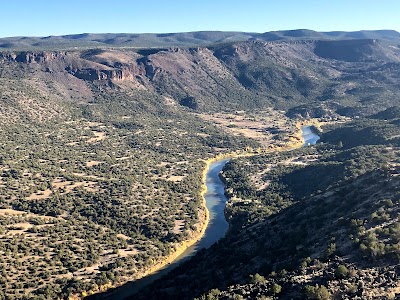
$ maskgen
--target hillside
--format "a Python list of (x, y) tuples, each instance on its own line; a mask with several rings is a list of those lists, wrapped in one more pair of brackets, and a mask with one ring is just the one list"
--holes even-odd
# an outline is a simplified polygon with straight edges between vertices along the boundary
[[(1, 52), (3, 86), (23, 84), (27, 89), (8, 89), (7, 93), (38, 93), (35, 97), (55, 104), (50, 107), (60, 110), (63, 102), (96, 102), (96, 97), (91, 88), (124, 90), (131, 94), (140, 94), (146, 91), (172, 104), (185, 106), (194, 111), (201, 112), (258, 109), (272, 106), (279, 109), (289, 110), (288, 115), (292, 117), (299, 115), (305, 117), (315, 115), (314, 111), (318, 110), (316, 117), (334, 117), (336, 113), (347, 116), (368, 115), (396, 105), (399, 87), (396, 83), (399, 79), (400, 50), (375, 40), (353, 40), (349, 41), (322, 41), (272, 42), (254, 41), (202, 48), (179, 48), (140, 50), (100, 50), (40, 52)], [(8, 100), (6, 115), (13, 115), (12, 107), (16, 106), (25, 111), (23, 98), (5, 94), (3, 97)], [(42, 108), (42, 114), (46, 116), (46, 109)], [(341, 50), (332, 52), (336, 48)]]
[[(156, 35), (103, 35), (89, 34), (42, 38), (9, 38), (1, 41), (4, 51), (0, 52), (0, 228), (0, 299), (57, 299), (80, 298), (144, 276), (200, 236), (208, 218), (201, 195), (203, 169), (208, 158), (240, 150), (284, 146), (295, 138), (297, 121), (312, 117), (332, 123), (323, 136), (324, 146), (285, 153), (234, 160), (225, 171), (225, 179), (234, 178), (226, 187), (231, 197), (227, 210), (232, 233), (209, 251), (203, 251), (187, 264), (194, 272), (186, 274), (181, 267), (159, 285), (154, 295), (173, 298), (198, 296), (212, 288), (226, 288), (231, 284), (247, 284), (249, 276), (258, 273), (269, 278), (271, 268), (279, 272), (285, 269), (296, 278), (298, 261), (310, 256), (324, 264), (318, 272), (329, 271), (338, 263), (360, 270), (360, 276), (368, 276), (387, 267), (391, 272), (397, 253), (395, 217), (398, 212), (398, 167), (400, 51), (396, 32), (320, 33), (304, 30), (259, 34), (205, 32)], [(376, 245), (372, 245), (362, 229), (354, 250), (347, 242), (350, 218), (377, 224), (364, 230), (376, 231)], [(330, 264), (319, 256), (328, 245), (325, 238), (329, 231), (338, 241), (336, 247), (351, 255), (349, 259), (340, 255)], [(307, 220), (318, 214), (333, 222), (318, 229), (317, 219), (308, 224), (311, 230), (298, 241), (293, 235), (299, 231), (294, 214)], [(339, 202), (352, 189), (359, 191), (353, 202), (326, 211), (318, 202)], [(362, 252), (367, 258), (376, 249), (385, 254), (378, 262), (366, 260), (357, 265), (355, 249), (363, 244), (367, 246)], [(292, 169), (284, 167), (293, 158), (310, 164), (309, 168)], [(273, 260), (263, 249), (276, 248), (289, 255)], [(287, 295), (293, 295), (303, 288), (303, 284), (291, 279), (294, 283), (287, 287)], [(271, 178), (261, 172), (275, 161), (281, 162)], [(376, 192), (373, 199), (363, 189), (368, 182)], [(326, 278), (307, 278), (311, 284), (326, 284)], [(290, 244), (278, 238), (268, 241), (278, 233), (294, 240)], [(331, 293), (344, 290), (340, 282), (328, 288)], [(312, 177), (315, 186), (304, 186), (300, 180)], [(324, 236), (324, 241), (312, 248), (316, 236)], [(282, 285), (289, 277), (284, 276), (275, 283)], [(343, 125), (339, 123), (350, 118), (357, 121)], [(300, 245), (303, 250), (296, 254), (292, 247)], [(395, 277), (385, 279), (390, 288)], [(347, 208), (344, 222), (339, 216)], [(256, 177), (249, 179), (249, 171)]]
[(230, 151), (251, 145), (256, 146), (257, 142), (242, 137), (230, 137), (222, 130), (187, 112), (150, 89), (136, 86), (134, 81), (125, 82), (118, 86), (107, 80), (101, 81), (84, 80), (70, 74), (66, 67), (99, 66), (95, 63), (80, 58), (81, 53), (41, 53), (3, 56), (0, 63), (1, 84), (0, 175), (0, 267), (1, 276), (0, 299), (48, 299), (78, 297), (141, 277), (154, 267), (181, 248), (184, 241), (197, 240), (207, 219), (200, 194), (202, 169), (206, 158), (215, 156), (221, 151)]
[[(371, 147), (362, 142), (349, 148), (338, 148), (335, 141), (329, 145), (330, 136), (340, 136), (341, 125), (323, 135), (325, 145), (297, 150), (289, 153), (264, 155), (235, 159), (226, 166), (222, 175), (227, 183), (226, 190), (230, 197), (226, 211), (231, 227), (226, 237), (211, 248), (202, 252), (142, 293), (139, 298), (190, 299), (209, 289), (200, 299), (329, 299), (333, 298), (372, 299), (395, 299), (399, 292), (399, 203), (400, 189), (399, 172), (400, 154), (399, 142), (389, 139)], [(354, 128), (371, 126), (377, 130), (376, 124), (365, 121), (347, 125), (352, 128), (354, 136), (360, 135)]]
[(154, 34), (152, 33), (134, 34), (126, 33), (113, 33), (97, 34), (87, 33), (58, 36), (34, 37), (12, 37), (0, 38), (0, 51), (11, 50), (29, 51), (36, 50), (69, 50), (95, 48), (135, 48), (188, 47), (209, 46), (215, 44), (240, 42), (252, 40), (270, 41), (312, 39), (316, 40), (359, 39), (380, 39), (385, 41), (390, 44), (397, 45), (400, 43), (400, 33), (393, 30), (379, 30), (346, 32), (342, 31), (332, 32), (319, 32), (303, 29), (297, 30), (289, 30), (260, 33), (236, 32), (208, 31)]

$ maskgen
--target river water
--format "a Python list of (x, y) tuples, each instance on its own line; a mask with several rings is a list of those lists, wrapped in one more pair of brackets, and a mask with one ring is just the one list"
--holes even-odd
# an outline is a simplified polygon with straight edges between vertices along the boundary
[[(224, 184), (220, 179), (218, 174), (230, 159), (222, 159), (211, 164), (206, 175), (206, 182), (207, 190), (205, 195), (206, 205), (210, 215), (209, 223), (204, 235), (200, 240), (184, 252), (172, 263), (152, 274), (134, 282), (128, 282), (122, 286), (104, 293), (87, 297), (86, 299), (124, 299), (137, 293), (140, 289), (165, 275), (180, 264), (193, 256), (200, 249), (209, 247), (223, 237), (228, 229), (229, 225), (224, 216), (224, 210), (227, 199), (224, 193)], [(301, 128), (303, 137), (305, 142), (304, 146), (316, 144), (320, 137), (312, 131), (312, 126), (302, 126)]]
[(305, 142), (304, 146), (317, 144), (317, 141), (321, 138), (312, 130), (312, 126), (302, 126), (301, 128), (302, 132), (302, 136)]
[(209, 212), (209, 223), (203, 237), (193, 245), (185, 250), (174, 262), (164, 267), (152, 274), (136, 281), (127, 283), (117, 288), (101, 294), (97, 294), (84, 299), (124, 299), (135, 294), (142, 288), (165, 275), (180, 264), (192, 257), (200, 249), (209, 247), (223, 237), (228, 229), (229, 225), (224, 216), (224, 210), (227, 199), (224, 193), (224, 184), (220, 179), (218, 174), (229, 160), (230, 159), (222, 159), (211, 164), (206, 175), (206, 182), (207, 190), (204, 196), (206, 200), (206, 206)]

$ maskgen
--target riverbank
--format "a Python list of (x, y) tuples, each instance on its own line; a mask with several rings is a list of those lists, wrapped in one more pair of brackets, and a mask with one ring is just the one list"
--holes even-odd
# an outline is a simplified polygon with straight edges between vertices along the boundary
[(191, 239), (187, 241), (179, 243), (174, 253), (173, 253), (163, 261), (153, 266), (145, 276), (155, 273), (162, 268), (176, 259), (186, 251), (190, 247), (203, 238), (210, 221), (210, 213), (207, 208), (205, 195), (207, 191), (207, 175), (212, 164), (224, 160), (258, 155), (275, 152), (281, 152), (293, 150), (302, 147), (305, 143), (302, 127), (305, 126), (314, 126), (320, 130), (321, 130), (321, 123), (316, 120), (309, 120), (296, 123), (296, 132), (287, 144), (280, 146), (271, 147), (262, 151), (258, 149), (246, 148), (248, 149), (225, 153), (221, 153), (211, 158), (204, 160), (204, 165), (201, 176), (202, 185), (200, 194), (202, 199), (203, 219), (199, 226), (201, 227)]
[(203, 168), (201, 176), (202, 184), (200, 193), (202, 200), (203, 216), (203, 220), (200, 221), (199, 230), (195, 231), (193, 237), (189, 240), (181, 242), (175, 247), (175, 251), (167, 257), (147, 270), (140, 278), (153, 274), (172, 262), (188, 249), (190, 247), (199, 241), (204, 235), (210, 220), (210, 213), (207, 208), (206, 203), (205, 195), (207, 191), (206, 178), (211, 165), (216, 162), (226, 159), (231, 159), (241, 157), (245, 157), (257, 155), (264, 153), (279, 151), (279, 152), (293, 150), (302, 147), (305, 142), (302, 133), (302, 126), (315, 126), (320, 130), (321, 123), (316, 120), (309, 120), (296, 123), (297, 131), (294, 138), (287, 144), (283, 146), (269, 148), (268, 151), (261, 152), (250, 148), (245, 150), (226, 153), (221, 153), (204, 161), (205, 165)]
[[(247, 148), (243, 150), (239, 150), (234, 152), (225, 153), (221, 153), (204, 161), (204, 166), (201, 175), (201, 187), (200, 194), (202, 201), (202, 208), (199, 213), (199, 220), (197, 230), (193, 231), (189, 240), (183, 241), (175, 245), (174, 248), (168, 256), (159, 259), (156, 263), (140, 273), (129, 281), (125, 282), (122, 282), (115, 286), (111, 286), (110, 284), (102, 286), (97, 289), (82, 294), (82, 296), (92, 295), (101, 292), (115, 288), (120, 288), (126, 284), (132, 283), (141, 279), (155, 274), (173, 262), (179, 257), (189, 248), (202, 239), (209, 225), (210, 219), (210, 213), (207, 208), (205, 195), (207, 191), (207, 174), (212, 164), (225, 159), (233, 159), (233, 158), (259, 155), (279, 151), (279, 152), (292, 150), (299, 148), (304, 145), (304, 139), (302, 135), (302, 126), (311, 125), (316, 125), (315, 121), (311, 122), (300, 122), (296, 123), (297, 130), (286, 144), (278, 146), (274, 146), (264, 149), (257, 149)], [(125, 293), (121, 291), (111, 291), (103, 297), (99, 296), (100, 299), (123, 299)], [(124, 291), (134, 293), (128, 286), (122, 290)]]
[[(210, 167), (213, 163), (228, 157), (226, 154), (221, 154), (203, 161), (204, 165), (201, 172), (201, 183), (200, 196), (202, 200), (201, 207), (199, 210), (199, 219), (196, 230), (192, 231), (190, 235), (190, 239), (183, 241), (173, 245), (173, 249), (169, 255), (159, 259), (156, 263), (152, 265), (145, 270), (137, 273), (135, 277), (132, 278), (128, 281), (122, 282), (116, 285), (107, 284), (90, 291), (82, 293), (82, 297), (86, 297), (89, 296), (89, 299), (123, 299), (136, 290), (135, 282), (138, 282), (148, 277), (155, 276), (160, 272), (172, 264), (186, 252), (190, 248), (197, 243), (204, 237), (206, 230), (209, 226), (210, 218), (210, 213), (207, 207), (206, 197), (205, 196), (207, 192), (207, 175), (210, 169)], [(229, 154), (230, 158), (234, 154)], [(103, 291), (105, 295), (100, 295)], [(77, 300), (81, 298), (73, 298)]]
[[(128, 281), (122, 282), (115, 285), (108, 284), (100, 286), (96, 289), (82, 293), (81, 297), (71, 298), (69, 299), (81, 299), (91, 295), (90, 299), (100, 293), (105, 292), (106, 294), (92, 299), (124, 299), (126, 295), (124, 292), (113, 290), (122, 288), (127, 284), (134, 282), (155, 274), (167, 266), (171, 264), (189, 248), (199, 241), (204, 235), (210, 220), (210, 215), (206, 205), (206, 200), (204, 196), (207, 191), (206, 182), (207, 173), (211, 164), (214, 160), (210, 159), (205, 161), (205, 165), (202, 171), (202, 181), (200, 195), (202, 199), (201, 211), (199, 213), (199, 221), (196, 230), (191, 232), (191, 238), (173, 245), (174, 250), (167, 256), (160, 258), (157, 262), (141, 272), (138, 272), (135, 277), (132, 278)], [(126, 288), (126, 290), (131, 288)]]

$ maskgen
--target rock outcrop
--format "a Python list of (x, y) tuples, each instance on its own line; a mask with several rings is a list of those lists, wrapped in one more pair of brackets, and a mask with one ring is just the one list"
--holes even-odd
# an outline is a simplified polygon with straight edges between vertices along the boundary
[[(41, 70), (54, 76), (73, 76), (84, 84), (106, 85), (112, 88), (118, 86), (151, 90), (175, 100), (190, 109), (200, 111), (227, 108), (242, 109), (247, 108), (254, 109), (269, 105), (276, 105), (285, 110), (295, 106), (321, 102), (338, 103), (345, 115), (364, 115), (370, 113), (367, 107), (350, 112), (346, 109), (346, 100), (359, 102), (359, 93), (368, 94), (372, 98), (386, 98), (389, 104), (381, 109), (388, 108), (399, 87), (395, 83), (399, 81), (400, 49), (372, 40), (321, 41), (308, 39), (309, 40), (279, 41), (275, 42), (253, 41), (226, 44), (210, 47), (148, 49), (144, 50), (130, 49), (95, 49), (78, 51), (0, 52), (0, 61), (11, 64), (16, 63)], [(334, 53), (329, 49), (339, 49)]]
[(1, 53), (0, 51), (0, 61), (12, 61), (22, 63), (44, 63), (49, 61), (52, 60), (60, 58), (66, 55), (66, 52), (49, 52), (45, 51), (47, 52), (9, 52)]

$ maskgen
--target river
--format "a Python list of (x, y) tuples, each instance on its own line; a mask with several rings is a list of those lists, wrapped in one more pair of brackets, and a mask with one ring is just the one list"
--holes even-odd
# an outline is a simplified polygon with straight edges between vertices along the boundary
[(317, 141), (321, 138), (312, 130), (313, 126), (302, 126), (301, 128), (302, 132), (302, 136), (304, 140), (304, 146), (317, 144)]
[[(129, 282), (119, 287), (104, 293), (87, 297), (86, 299), (124, 299), (137, 293), (140, 289), (165, 275), (180, 264), (190, 258), (200, 249), (209, 247), (223, 237), (228, 229), (229, 225), (225, 219), (224, 212), (225, 205), (227, 198), (224, 193), (224, 184), (219, 177), (219, 173), (225, 165), (230, 159), (222, 159), (215, 162), (210, 165), (206, 175), (206, 182), (207, 190), (205, 195), (206, 205), (210, 215), (209, 223), (203, 237), (196, 243), (185, 251), (172, 263), (162, 268), (156, 272), (141, 279), (133, 282)], [(319, 139), (318, 135), (312, 131), (312, 126), (302, 126), (301, 128), (304, 141), (304, 146), (316, 144)]]
[(156, 272), (141, 279), (131, 282), (129, 282), (119, 287), (103, 293), (90, 296), (84, 299), (124, 299), (138, 292), (140, 289), (165, 275), (180, 264), (193, 256), (200, 249), (209, 247), (223, 237), (228, 229), (229, 225), (225, 219), (224, 212), (225, 205), (227, 198), (224, 193), (224, 185), (220, 179), (218, 174), (229, 160), (230, 159), (223, 159), (213, 163), (210, 165), (206, 175), (206, 182), (207, 190), (204, 196), (206, 200), (206, 206), (209, 212), (209, 222), (206, 230), (202, 238), (192, 246), (188, 248), (172, 263), (162, 268)]

